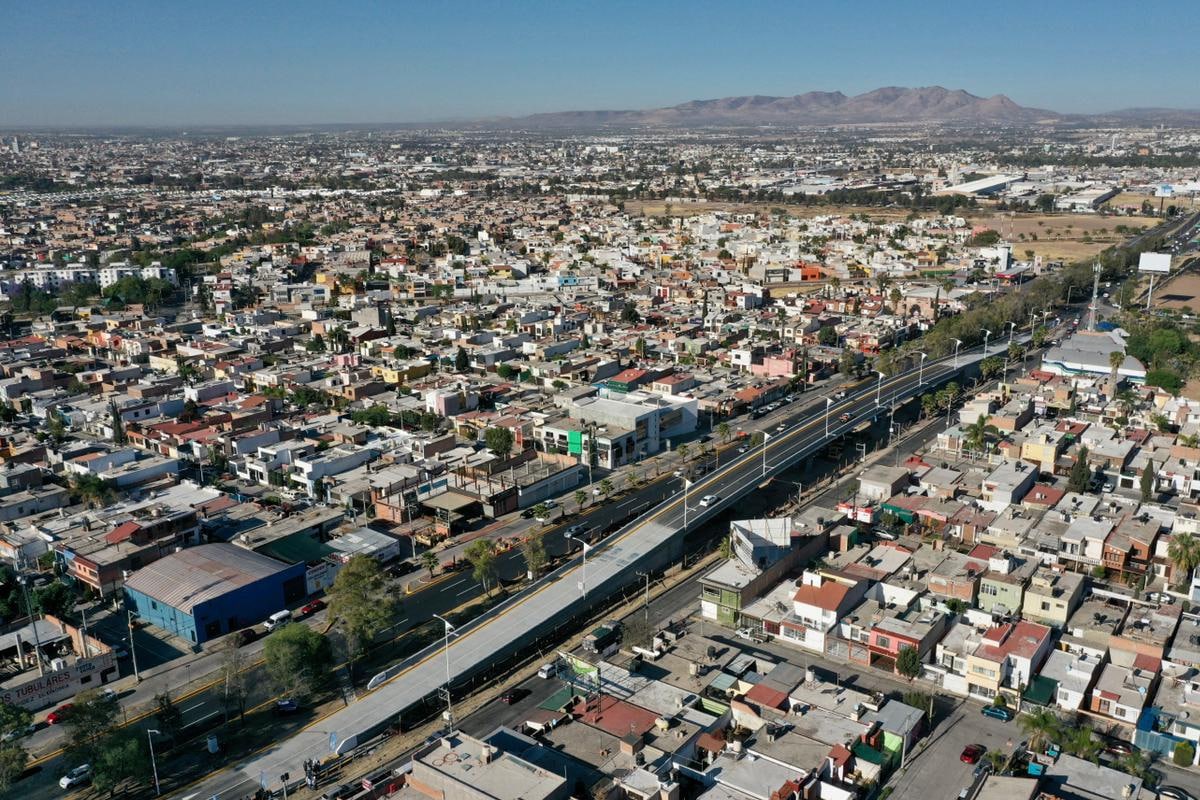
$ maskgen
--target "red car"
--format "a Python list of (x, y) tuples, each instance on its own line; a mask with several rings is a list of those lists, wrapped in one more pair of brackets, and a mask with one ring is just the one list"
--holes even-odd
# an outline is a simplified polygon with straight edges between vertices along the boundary
[(965, 763), (973, 765), (977, 763), (985, 751), (985, 747), (979, 744), (970, 744), (964, 748), (960, 756), (960, 760)]
[(48, 724), (53, 725), (64, 721), (74, 705), (69, 703), (58, 707), (47, 716), (46, 720)]
[(327, 604), (324, 600), (316, 599), (308, 603), (301, 608), (300, 612), (302, 616), (308, 616), (317, 612), (325, 608)]

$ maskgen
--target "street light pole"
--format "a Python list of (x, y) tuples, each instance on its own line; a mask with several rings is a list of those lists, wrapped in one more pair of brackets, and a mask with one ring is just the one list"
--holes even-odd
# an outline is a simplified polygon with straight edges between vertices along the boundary
[(1008, 323), (1010, 329), (1009, 332), (1009, 346), (1013, 345), (1013, 335), (1015, 330), (1016, 324), (1013, 320)]
[(449, 732), (453, 732), (454, 724), (451, 693), (450, 689), (451, 685), (451, 678), (449, 648), (450, 635), (456, 629), (451, 623), (439, 614), (433, 614), (431, 615), (444, 623), (444, 646), (445, 668), (446, 675), (445, 684), (445, 688), (447, 707), (447, 722)]
[(882, 381), (885, 376), (883, 372), (877, 370), (878, 378), (877, 386), (876, 405), (879, 406), (880, 404), (880, 397), (881, 387)]
[(770, 435), (763, 431), (763, 437), (762, 453), (763, 459), (762, 476), (765, 477), (767, 470), (767, 451)]
[(984, 341), (983, 352), (983, 356), (986, 358), (988, 354), (987, 351), (988, 344), (988, 340), (992, 332), (990, 330), (982, 329), (985, 335)]
[(833, 403), (833, 399), (827, 396), (825, 399), (826, 406), (825, 423), (825, 437), (829, 438), (829, 426), (830, 410)]
[(161, 795), (161, 790), (157, 771), (156, 760), (153, 745), (152, 735), (156, 734), (160, 734), (160, 731), (153, 729), (147, 729), (147, 737), (152, 764), (152, 768), (155, 786), (155, 792), (156, 796)]
[(136, 655), (136, 651), (134, 643), (132, 620), (132, 614), (131, 610), (127, 609), (127, 623), (129, 646), (129, 650), (136, 681), (140, 683), (140, 675)]
[(961, 339), (955, 339), (954, 362), (954, 367), (957, 371), (958, 367), (958, 354), (959, 348), (963, 343)]
[[(577, 541), (582, 545), (582, 574), (581, 589), (582, 593), (586, 598), (587, 590), (586, 561), (588, 546), (586, 541), (576, 536), (569, 534), (565, 534), (565, 538)], [(686, 508), (686, 499), (685, 506)]]
[(923, 368), (925, 361), (927, 357), (927, 353), (923, 352), (919, 352), (921, 359), (919, 369), (918, 386), (923, 386)]
[(651, 576), (649, 572), (639, 572), (635, 573), (640, 577), (644, 577), (645, 581), (644, 609), (646, 623), (648, 623), (649, 611), (649, 596), (650, 580)]

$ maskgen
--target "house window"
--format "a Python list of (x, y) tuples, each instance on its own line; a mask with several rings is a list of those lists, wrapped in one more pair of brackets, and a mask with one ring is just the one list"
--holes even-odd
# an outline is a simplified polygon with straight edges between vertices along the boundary
[(152, 610), (157, 610), (158, 608), (156, 601), (152, 600), (150, 603)]
[(1050, 603), (1042, 600), (1041, 605), (1041, 609), (1042, 611), (1046, 611), (1050, 610)]
[(883, 636), (878, 636), (876, 640), (877, 646), (884, 649), (890, 649), (890, 638)]

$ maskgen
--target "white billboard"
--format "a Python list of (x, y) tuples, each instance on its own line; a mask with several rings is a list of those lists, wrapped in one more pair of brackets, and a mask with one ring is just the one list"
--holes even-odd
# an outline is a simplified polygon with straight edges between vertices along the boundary
[(1155, 253), (1145, 252), (1140, 254), (1138, 270), (1143, 273), (1150, 273), (1165, 274), (1169, 273), (1171, 265), (1171, 255), (1164, 253)]

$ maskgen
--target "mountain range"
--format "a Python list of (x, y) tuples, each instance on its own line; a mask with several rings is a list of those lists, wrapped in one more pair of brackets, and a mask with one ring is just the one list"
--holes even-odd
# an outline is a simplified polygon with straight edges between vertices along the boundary
[(487, 120), (487, 124), (539, 128), (757, 126), (797, 126), (839, 124), (951, 123), (1028, 125), (1042, 123), (1080, 123), (1095, 119), (1174, 124), (1200, 124), (1200, 112), (1167, 109), (1131, 109), (1093, 116), (1060, 114), (1052, 111), (1021, 106), (1002, 94), (982, 98), (966, 91), (934, 87), (885, 87), (850, 97), (840, 92), (809, 92), (792, 96), (742, 96), (693, 101), (663, 108), (639, 110), (603, 110), (542, 113), (523, 117)]

